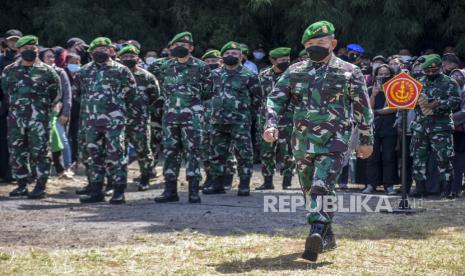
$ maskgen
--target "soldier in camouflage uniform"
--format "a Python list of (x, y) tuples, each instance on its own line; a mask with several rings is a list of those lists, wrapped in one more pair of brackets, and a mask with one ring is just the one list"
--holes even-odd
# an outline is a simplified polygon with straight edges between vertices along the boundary
[[(292, 105), (289, 105), (283, 116), (278, 119), (278, 129), (280, 134), (278, 141), (271, 143), (266, 142), (262, 138), (260, 141), (260, 147), (262, 167), (262, 174), (264, 178), (264, 182), (262, 186), (258, 187), (257, 190), (261, 190), (274, 189), (273, 180), (273, 176), (278, 158), (281, 162), (281, 173), (283, 176), (282, 188), (286, 189), (291, 186), (293, 172), (295, 165), (292, 154), (292, 148), (290, 144), (290, 137), (292, 130), (292, 114), (293, 112)], [(269, 68), (262, 71), (259, 75), (260, 82), (265, 96), (261, 106), (259, 126), (257, 133), (263, 133), (263, 126), (266, 121), (266, 98), (272, 90), (276, 82), (281, 75), (290, 65), (290, 48), (280, 47), (269, 52), (270, 61), (273, 65)]]
[(440, 73), (441, 63), (440, 55), (435, 54), (420, 57), (422, 62), (420, 66), (425, 74), (418, 80), (423, 84), (423, 89), (417, 105), (415, 108), (415, 118), (411, 125), (412, 133), (411, 154), (413, 158), (413, 175), (416, 185), (416, 189), (413, 195), (417, 197), (426, 195), (425, 187), (426, 179), (426, 168), (431, 150), (435, 156), (440, 174), (441, 194), (442, 197), (449, 196), (452, 171), (452, 166), (451, 159), (454, 155), (453, 144), (453, 134), (454, 125), (452, 119), (452, 111), (456, 109), (460, 103), (459, 91), (459, 87), (456, 81), (445, 75)]
[(224, 185), (225, 167), (228, 155), (231, 145), (234, 145), (234, 149), (238, 163), (238, 172), (240, 179), (238, 194), (240, 196), (246, 196), (250, 194), (250, 182), (253, 166), (253, 155), (251, 135), (251, 128), (252, 116), (258, 113), (262, 96), (262, 92), (257, 75), (242, 66), (240, 61), (242, 54), (241, 48), (239, 44), (231, 41), (224, 45), (221, 50), (224, 66), (212, 72), (213, 88), (211, 123), (212, 124), (211, 143), (212, 156), (211, 159), (211, 172), (213, 179), (212, 186), (203, 190), (204, 194), (224, 193)]
[[(50, 160), (48, 156), (50, 148), (50, 126), (52, 107), (57, 103), (61, 96), (61, 87), (60, 80), (54, 69), (37, 59), (38, 51), (38, 38), (29, 34), (21, 38), (15, 43), (22, 58), (4, 68), (2, 75), (2, 89), (6, 99), (6, 105), (10, 108), (7, 119), (8, 129), (8, 142), (12, 172), (17, 181), (18, 187), (10, 193), (10, 197), (27, 195), (31, 199), (37, 199), (45, 197), (46, 184), (50, 173)], [(36, 171), (36, 184), (33, 191), (29, 194), (27, 188), (28, 178), (33, 177), (31, 171), (34, 167)]]
[(163, 142), (165, 161), (163, 170), (165, 181), (165, 188), (161, 196), (155, 198), (156, 203), (178, 201), (177, 182), (183, 154), (186, 159), (186, 177), (189, 183), (189, 203), (200, 203), (201, 200), (198, 193), (199, 185), (201, 178), (200, 168), (201, 152), (201, 145), (204, 107), (202, 102), (211, 97), (211, 79), (209, 67), (201, 60), (192, 57), (193, 45), (192, 33), (184, 32), (175, 36), (170, 43), (170, 51), (174, 58), (167, 61), (162, 65), (159, 80), (162, 87), (162, 95), (164, 99), (164, 107), (162, 123), (163, 129)]
[(150, 147), (150, 116), (156, 102), (160, 95), (158, 82), (154, 76), (142, 68), (138, 65), (139, 59), (138, 55), (140, 50), (133, 45), (129, 45), (124, 47), (118, 52), (121, 62), (130, 69), (136, 81), (137, 89), (136, 94), (132, 95), (128, 98), (130, 105), (127, 111), (126, 139), (133, 145), (138, 157), (141, 176), (138, 183), (139, 191), (144, 191), (149, 189), (150, 174), (153, 164), (153, 156)]
[(336, 57), (332, 51), (336, 46), (338, 41), (334, 39), (334, 27), (330, 22), (321, 21), (310, 25), (305, 31), (301, 41), (309, 55), (308, 59), (290, 66), (277, 82), (267, 101), (267, 128), (264, 133), (264, 139), (269, 142), (276, 141), (278, 137), (278, 119), (286, 110), (290, 102), (294, 107), (293, 119), (294, 123), (291, 141), (298, 174), (306, 199), (309, 213), (307, 217), (308, 221), (311, 225), (310, 233), (306, 241), (304, 253), (302, 257), (312, 261), (316, 261), (318, 254), (336, 246), (331, 226), (333, 214), (324, 209), (317, 208), (318, 202), (324, 202), (325, 197), (334, 195), (334, 188), (342, 169), (342, 164), (351, 135), (353, 117), (359, 130), (359, 147), (356, 152), (360, 158), (367, 158), (371, 155), (373, 148), (373, 133), (372, 124), (373, 118), (363, 74), (359, 68)]
[(89, 173), (91, 192), (80, 197), (81, 203), (89, 203), (105, 201), (102, 189), (106, 171), (114, 188), (114, 192), (109, 204), (120, 204), (125, 203), (124, 191), (127, 184), (127, 161), (125, 151), (125, 130), (127, 110), (131, 108), (130, 100), (136, 96), (136, 85), (134, 77), (127, 67), (111, 59), (110, 54), (111, 40), (104, 37), (99, 37), (93, 40), (89, 48), (93, 61), (83, 66), (76, 76), (75, 80), (77, 99), (81, 102), (82, 114), (87, 113), (82, 123), (86, 125), (85, 134), (86, 149), (89, 156)]

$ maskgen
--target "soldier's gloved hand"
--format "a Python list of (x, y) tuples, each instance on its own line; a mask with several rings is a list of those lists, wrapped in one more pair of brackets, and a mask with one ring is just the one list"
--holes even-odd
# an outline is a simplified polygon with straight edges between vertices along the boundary
[(359, 145), (356, 151), (357, 155), (357, 157), (362, 159), (366, 159), (370, 157), (373, 151), (373, 145)]
[(271, 143), (276, 141), (278, 138), (278, 129), (273, 127), (266, 129), (263, 134), (263, 138), (267, 143)]

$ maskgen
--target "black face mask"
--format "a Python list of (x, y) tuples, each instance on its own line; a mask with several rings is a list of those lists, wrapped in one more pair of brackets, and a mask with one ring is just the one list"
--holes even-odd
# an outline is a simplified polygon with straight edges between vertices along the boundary
[(229, 55), (225, 57), (223, 57), (223, 60), (226, 65), (230, 65), (231, 66), (236, 65), (239, 61), (240, 60), (236, 57)]
[(98, 51), (99, 52), (94, 52), (92, 55), (93, 60), (98, 63), (102, 63), (107, 61), (109, 59), (109, 55), (107, 53)]
[(440, 74), (439, 73), (437, 74), (425, 75), (428, 79), (429, 81), (433, 81), (437, 79), (438, 78)]
[(208, 67), (212, 70), (217, 69), (219, 66), (219, 64), (208, 64)]
[(282, 63), (278, 63), (277, 66), (278, 69), (284, 72), (289, 67), (290, 63), (288, 62), (280, 62)]
[(320, 62), (326, 58), (329, 54), (329, 49), (321, 46), (316, 45), (314, 46), (307, 47), (306, 50), (311, 61), (316, 62)]
[(178, 46), (172, 49), (171, 48), (171, 52), (172, 56), (180, 58), (186, 57), (189, 53), (189, 50), (186, 48), (182, 46)]
[(37, 57), (37, 52), (33, 50), (26, 50), (21, 52), (21, 58), (26, 61), (30, 62), (35, 60)]
[(137, 63), (137, 61), (135, 60), (129, 59), (131, 60), (123, 60), (122, 63), (129, 68), (133, 68)]
[(160, 56), (161, 58), (168, 57), (169, 57), (169, 54), (165, 52), (162, 52)]

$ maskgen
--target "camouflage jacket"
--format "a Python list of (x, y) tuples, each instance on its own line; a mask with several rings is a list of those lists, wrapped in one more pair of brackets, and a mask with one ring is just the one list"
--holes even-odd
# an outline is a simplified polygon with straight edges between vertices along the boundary
[(316, 67), (309, 59), (292, 65), (281, 76), (267, 100), (267, 127), (276, 127), (278, 117), (291, 102), (294, 107), (293, 118), (294, 126), (291, 140), (294, 147), (294, 152), (303, 154), (308, 153), (322, 154), (332, 152), (346, 152), (351, 134), (353, 118), (359, 130), (359, 144), (368, 145), (373, 144), (373, 114), (370, 107), (367, 89), (362, 72), (359, 68), (338, 58), (333, 54), (328, 62)]
[(76, 74), (74, 84), (76, 88), (76, 95), (81, 104), (81, 111), (87, 114), (82, 118), (86, 120), (82, 123), (91, 126), (104, 126), (109, 127), (122, 126), (126, 124), (127, 108), (130, 108), (129, 98), (133, 98), (137, 93), (135, 79), (129, 68), (113, 60), (109, 60), (106, 64), (101, 65), (91, 62), (83, 66)]
[(203, 101), (211, 97), (211, 76), (210, 71), (204, 62), (196, 58), (192, 57), (185, 63), (180, 63), (175, 59), (171, 59), (165, 62), (161, 67), (159, 82), (161, 86), (162, 96), (164, 100), (163, 119), (163, 123), (178, 124), (191, 124), (193, 120), (197, 120), (201, 121), (204, 110)]
[(211, 123), (216, 124), (250, 124), (253, 116), (259, 115), (260, 104), (262, 100), (262, 90), (257, 75), (244, 67), (240, 66), (234, 70), (229, 70), (224, 66), (213, 71), (212, 75), (213, 83), (213, 96), (211, 102), (212, 111), (211, 118)]
[(156, 101), (160, 98), (160, 91), (158, 82), (156, 78), (152, 74), (140, 67), (136, 66), (132, 73), (136, 81), (137, 89), (135, 94), (130, 94), (128, 98), (128, 104), (127, 117), (128, 121), (127, 124), (135, 125), (142, 124), (140, 123), (146, 124), (150, 118), (150, 115), (160, 112), (155, 105)]
[(21, 65), (21, 59), (5, 67), (2, 73), (2, 89), (6, 97), (6, 103), (9, 109), (8, 118), (8, 122), (22, 128), (27, 127), (33, 122), (41, 122), (46, 123), (50, 122), (52, 108), (61, 98), (61, 86), (60, 79), (55, 70), (51, 67), (40, 61), (38, 61), (31, 66), (25, 66)]
[(452, 116), (453, 111), (459, 106), (461, 100), (459, 94), (460, 89), (456, 81), (441, 73), (435, 81), (430, 81), (426, 76), (422, 76), (419, 80), (423, 86), (421, 93), (427, 96), (429, 102), (430, 101), (436, 100), (439, 104), (433, 111), (431, 115), (424, 115), (418, 103), (415, 108), (415, 118), (412, 122), (411, 127), (412, 131), (425, 131), (429, 132), (444, 131), (452, 131), (454, 127)]
[[(262, 99), (260, 110), (260, 125), (263, 126), (266, 122), (266, 114), (267, 110), (266, 105), (267, 98), (273, 89), (274, 85), (282, 74), (283, 73), (277, 73), (270, 67), (260, 72), (259, 78), (262, 88), (264, 95)], [(283, 116), (278, 117), (278, 126), (283, 127), (291, 123), (292, 123), (293, 109), (292, 104), (289, 104), (287, 108), (283, 113)]]
[[(163, 97), (158, 97), (153, 105), (151, 116), (151, 121), (159, 122), (161, 123), (163, 112), (163, 108), (164, 104)], [(169, 58), (163, 57), (165, 58), (160, 58), (155, 60), (155, 61), (146, 69), (156, 77), (158, 82), (160, 77), (161, 67), (165, 62), (169, 60)], [(159, 86), (159, 90), (160, 96), (162, 93), (162, 88), (163, 87)]]

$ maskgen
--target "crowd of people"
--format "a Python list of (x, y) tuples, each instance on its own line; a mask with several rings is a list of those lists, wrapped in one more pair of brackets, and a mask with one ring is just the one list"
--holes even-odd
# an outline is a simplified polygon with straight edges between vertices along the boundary
[[(179, 200), (176, 181), (184, 158), (186, 166), (186, 177), (189, 183), (189, 203), (200, 203), (199, 188), (205, 194), (220, 194), (230, 190), (235, 173), (240, 179), (237, 195), (244, 196), (250, 195), (250, 182), (254, 163), (262, 165), (263, 184), (257, 190), (274, 189), (273, 176), (278, 168), (283, 176), (282, 189), (291, 187), (296, 168), (292, 138), (296, 131), (293, 121), (294, 108), (292, 101), (280, 115), (277, 124), (279, 140), (269, 143), (262, 137), (267, 119), (267, 99), (276, 83), (291, 65), (309, 61), (308, 51), (304, 48), (295, 59), (291, 59), (291, 48), (281, 47), (267, 51), (263, 45), (257, 45), (252, 52), (246, 44), (230, 41), (220, 49), (209, 49), (199, 58), (193, 57), (194, 41), (190, 32), (179, 33), (160, 51), (143, 47), (135, 40), (113, 42), (107, 37), (98, 37), (88, 44), (80, 38), (70, 38), (64, 46), (44, 47), (34, 35), (24, 35), (18, 30), (8, 30), (1, 40), (0, 68), (1, 76), (0, 145), (0, 177), (5, 182), (16, 181), (17, 186), (9, 195), (13, 197), (24, 196), (34, 199), (44, 198), (52, 162), (56, 177), (70, 179), (74, 176), (73, 170), (80, 164), (85, 167), (88, 185), (76, 191), (82, 203), (101, 202), (107, 194), (111, 196), (110, 204), (125, 203), (124, 191), (127, 185), (127, 165), (135, 161), (139, 164), (140, 176), (134, 180), (141, 192), (149, 189), (151, 179), (157, 177), (155, 169), (159, 159), (163, 159), (164, 192), (154, 200), (159, 203)], [(440, 57), (429, 48), (416, 57), (405, 48), (388, 57), (367, 54), (360, 44), (348, 44), (337, 48), (333, 55), (360, 68), (369, 91), (367, 95), (374, 117), (373, 154), (367, 159), (358, 159), (354, 152), (358, 141), (354, 139), (344, 161), (344, 168), (338, 180), (340, 189), (347, 189), (349, 182), (366, 184), (363, 193), (373, 193), (381, 184), (388, 195), (396, 195), (399, 182), (400, 116), (396, 110), (388, 109), (381, 85), (400, 72), (409, 73), (429, 88), (419, 100), (419, 110), (408, 111), (408, 134), (409, 150), (407, 190), (414, 196), (437, 194), (446, 197), (457, 197), (462, 193), (465, 164), (465, 120), (461, 117), (464, 104), (465, 70), (453, 47), (447, 47)], [(355, 117), (351, 136), (359, 137)], [(426, 129), (423, 137), (413, 134), (420, 129)], [(35, 183), (33, 191), (28, 190), (29, 183)], [(202, 186), (202, 166), (206, 176)], [(415, 180), (416, 190), (409, 191)], [(429, 94), (437, 89), (438, 95)]]

